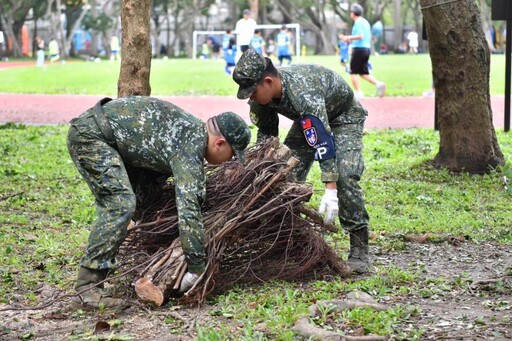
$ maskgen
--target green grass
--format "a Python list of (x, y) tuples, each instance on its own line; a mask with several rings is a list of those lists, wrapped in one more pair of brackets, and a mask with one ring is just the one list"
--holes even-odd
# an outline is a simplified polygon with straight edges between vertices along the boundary
[[(70, 289), (70, 282), (74, 280), (80, 257), (87, 242), (87, 228), (94, 219), (94, 203), (92, 195), (68, 156), (65, 141), (67, 126), (29, 126), (8, 124), (0, 127), (0, 303), (20, 303), (33, 305), (38, 302), (34, 290), (43, 283), (55, 288)], [(361, 184), (364, 188), (373, 231), (391, 236), (414, 232), (451, 233), (466, 236), (475, 242), (492, 241), (512, 245), (511, 205), (512, 191), (504, 181), (504, 176), (512, 177), (510, 163), (502, 170), (484, 176), (456, 175), (426, 167), (425, 161), (432, 158), (438, 150), (439, 133), (428, 129), (372, 130), (364, 135), (366, 169)], [(376, 298), (398, 298), (413, 293), (428, 297), (438, 292), (462, 284), (438, 278), (426, 283), (417, 280), (421, 268), (406, 271), (392, 266), (377, 267), (377, 273), (362, 279), (350, 280), (335, 278), (304, 283), (272, 282), (259, 287), (235, 288), (221, 295), (211, 297), (209, 303), (211, 319), (202, 320), (196, 330), (199, 340), (295, 340), (296, 336), (290, 330), (297, 319), (307, 314), (307, 307), (318, 300), (338, 298), (350, 291), (361, 290), (369, 293)], [(415, 306), (394, 305), (392, 309), (377, 313), (364, 309), (358, 309), (342, 314), (334, 315), (325, 310), (315, 322), (320, 325), (359, 327), (364, 326), (365, 332), (410, 340), (421, 339), (422, 330), (399, 327), (408, 324), (418, 312)], [(319, 170), (316, 165), (308, 178), (316, 188), (311, 204), (316, 207), (324, 187), (319, 181)], [(503, 154), (510, 156), (512, 152), (512, 142), (506, 133), (498, 130), (497, 135)], [(347, 246), (346, 236), (326, 236), (340, 253), (344, 253)], [(175, 332), (178, 336), (182, 332), (180, 322), (169, 318), (164, 322), (176, 326)], [(391, 238), (385, 238), (371, 243), (390, 243)]]
[[(0, 92), (51, 94), (87, 94), (113, 96), (117, 96), (117, 80), (119, 76), (120, 63), (105, 61), (99, 63), (79, 61), (69, 61), (65, 64), (51, 65), (45, 70), (32, 66), (1, 70)], [(205, 95), (236, 96), (236, 85), (231, 78), (224, 73), (224, 60), (210, 60), (172, 59), (166, 60), (154, 59), (151, 68), (151, 81), (152, 95), (159, 96), (184, 95)], [(417, 55), (385, 55), (371, 57), (375, 76), (379, 79), (386, 82), (388, 86), (387, 96), (421, 96), (424, 91), (430, 89), (432, 81), (431, 63), (428, 53)], [(492, 55), (491, 68), (490, 91), (492, 95), (504, 95), (505, 55)], [(337, 56), (307, 56), (301, 59), (301, 63), (313, 63), (326, 66), (337, 71), (350, 83), (349, 75), (342, 69)], [(375, 88), (363, 80), (361, 84), (363, 92), (368, 96), (375, 96)]]

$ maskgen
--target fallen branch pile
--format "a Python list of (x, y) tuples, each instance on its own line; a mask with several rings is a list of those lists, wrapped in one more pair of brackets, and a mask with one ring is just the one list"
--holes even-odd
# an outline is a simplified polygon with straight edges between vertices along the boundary
[[(310, 185), (292, 181), (290, 173), (298, 160), (291, 158), (285, 163), (286, 153), (284, 148), (277, 150), (278, 140), (270, 140), (247, 150), (245, 165), (235, 161), (226, 162), (219, 166), (207, 168), (206, 200), (203, 205), (203, 219), (206, 232), (207, 254), (206, 270), (196, 284), (181, 300), (186, 302), (197, 301), (202, 302), (207, 295), (214, 290), (222, 291), (235, 283), (249, 283), (264, 282), (274, 279), (295, 280), (316, 270), (331, 271), (346, 277), (350, 271), (346, 264), (325, 242), (319, 232), (321, 228), (333, 231), (334, 226), (324, 225), (320, 216), (313, 210), (303, 205), (311, 198), (313, 190)], [(175, 295), (186, 269), (186, 263), (180, 246), (174, 188), (172, 183), (163, 190), (163, 195), (142, 212), (141, 218), (129, 231), (127, 239), (120, 252), (121, 261), (130, 264), (148, 262), (147, 266), (138, 273), (139, 278), (134, 286), (140, 298), (161, 305), (170, 297)]]

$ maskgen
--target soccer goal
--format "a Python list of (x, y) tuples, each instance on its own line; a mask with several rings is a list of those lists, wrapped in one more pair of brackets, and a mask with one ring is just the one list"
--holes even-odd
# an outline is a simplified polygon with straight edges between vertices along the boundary
[[(222, 41), (222, 37), (227, 31), (201, 31), (193, 31), (193, 60), (197, 59), (198, 53), (198, 46), (207, 40), (208, 36), (211, 35), (218, 37), (220, 42)], [(296, 61), (300, 63), (301, 49), (300, 51), (301, 43), (301, 39), (300, 24), (286, 24), (285, 26), (290, 30), (294, 30), (292, 39), (295, 41), (293, 55), (296, 56)], [(270, 24), (266, 25), (257, 25), (256, 28), (262, 31), (265, 30), (278, 30), (283, 26), (278, 24)]]

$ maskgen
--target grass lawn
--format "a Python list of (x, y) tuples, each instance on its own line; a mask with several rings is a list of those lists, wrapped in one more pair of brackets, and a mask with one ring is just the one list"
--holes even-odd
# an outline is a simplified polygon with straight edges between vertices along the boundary
[[(105, 61), (99, 63), (69, 60), (66, 64), (49, 65), (45, 70), (33, 66), (8, 69), (0, 71), (0, 92), (55, 94), (87, 94), (116, 96), (120, 63)], [(234, 96), (236, 92), (236, 85), (231, 78), (224, 73), (224, 64), (223, 60), (154, 59), (151, 68), (151, 80), (152, 95), (164, 96), (175, 95), (207, 95)], [(371, 57), (374, 73), (378, 79), (386, 82), (388, 87), (387, 96), (420, 96), (431, 87), (432, 77), (430, 58), (428, 54), (410, 55), (384, 55)], [(490, 91), (492, 95), (504, 95), (505, 61), (504, 55), (492, 55), (491, 68)], [(350, 83), (350, 78), (340, 65), (337, 56), (307, 56), (301, 59), (301, 63), (313, 63), (323, 65), (339, 72)], [(369, 83), (361, 81), (362, 89), (366, 96), (375, 96), (375, 90)]]
[[(87, 242), (88, 228), (94, 218), (94, 201), (89, 189), (76, 170), (67, 153), (65, 140), (67, 126), (29, 126), (8, 124), (0, 127), (0, 303), (34, 305), (41, 299), (35, 292), (43, 285), (70, 291), (83, 250)], [(496, 171), (484, 176), (454, 175), (425, 166), (425, 161), (431, 159), (438, 150), (438, 133), (430, 129), (368, 131), (364, 137), (366, 169), (361, 184), (364, 189), (373, 232), (380, 237), (371, 242), (372, 249), (385, 249), (397, 254), (405, 246), (401, 236), (407, 233), (455, 234), (475, 243), (488, 242), (512, 245), (511, 183), (512, 169), (508, 165), (502, 172)], [(419, 294), (430, 295), (444, 291), (466, 290), (469, 285), (465, 278), (449, 280), (442, 278), (420, 281), (416, 272), (386, 265), (377, 267), (375, 274), (359, 279), (347, 280), (334, 278), (303, 283), (276, 282), (253, 288), (237, 288), (212, 298), (208, 303), (210, 319), (202, 318), (196, 330), (199, 340), (296, 340), (290, 329), (298, 318), (307, 314), (307, 307), (318, 300), (336, 298), (351, 290), (358, 289), (371, 293), (377, 300), (395, 301)], [(365, 332), (406, 340), (420, 340), (423, 331), (414, 321), (421, 310), (414, 305), (396, 305), (390, 310), (376, 314), (369, 310), (359, 309), (338, 317), (346, 326), (364, 326)], [(308, 179), (316, 188), (311, 204), (316, 208), (324, 187), (319, 181), (319, 168), (315, 166)], [(340, 233), (325, 236), (339, 254), (346, 255), (347, 237)], [(504, 155), (512, 155), (512, 141), (506, 133), (497, 131), (498, 139)], [(180, 322), (161, 315), (160, 323), (179, 325), (171, 332), (178, 337), (183, 331)], [(74, 321), (80, 321), (90, 315), (79, 311), (68, 318)], [(137, 308), (140, 313), (137, 321), (152, 315)], [(121, 316), (115, 320), (117, 326), (130, 318)], [(16, 336), (6, 329), (0, 329), (0, 335)], [(90, 316), (94, 321), (105, 319), (100, 316)], [(33, 323), (43, 322), (46, 318), (36, 318)], [(261, 333), (263, 323), (266, 331)], [(327, 323), (321, 319), (318, 324)]]

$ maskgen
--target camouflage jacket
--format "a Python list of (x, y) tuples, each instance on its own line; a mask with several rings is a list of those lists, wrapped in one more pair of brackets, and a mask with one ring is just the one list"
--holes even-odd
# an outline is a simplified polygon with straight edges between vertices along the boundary
[[(272, 101), (268, 104), (263, 106), (250, 101), (251, 114), (251, 120), (258, 128), (258, 141), (270, 136), (278, 136), (279, 130), (279, 122), (278, 113), (296, 122), (305, 114), (310, 114), (318, 117), (328, 132), (331, 133), (331, 129), (346, 124), (359, 123), (365, 120), (366, 112), (354, 97), (352, 89), (339, 74), (322, 66), (298, 64), (279, 69), (279, 73), (282, 83), (282, 99)], [(335, 159), (331, 159), (320, 162), (323, 178), (335, 178), (334, 174), (338, 173)], [(363, 110), (350, 110), (355, 106), (359, 107)]]
[(176, 199), (180, 228), (194, 230), (203, 227), (201, 205), (204, 200), (205, 194), (204, 156), (206, 151), (208, 135), (205, 122), (185, 112), (174, 104), (149, 97), (128, 97), (114, 100), (103, 106), (105, 114), (111, 126), (118, 150), (125, 164), (136, 168), (149, 169), (173, 177), (176, 191)]

